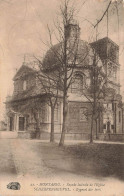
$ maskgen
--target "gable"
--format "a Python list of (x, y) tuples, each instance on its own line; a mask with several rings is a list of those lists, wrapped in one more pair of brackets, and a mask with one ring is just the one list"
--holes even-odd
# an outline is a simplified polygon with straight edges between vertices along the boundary
[(22, 78), (30, 74), (36, 73), (35, 72), (35, 70), (25, 65), (22, 65), (15, 75), (13, 79), (14, 81), (20, 78)]

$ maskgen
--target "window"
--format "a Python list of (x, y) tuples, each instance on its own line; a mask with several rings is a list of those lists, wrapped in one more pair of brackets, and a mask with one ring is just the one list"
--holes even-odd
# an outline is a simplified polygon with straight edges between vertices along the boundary
[(116, 67), (113, 67), (113, 76), (116, 80), (116, 74), (117, 72)]
[(119, 124), (121, 121), (121, 111), (119, 111)]
[(81, 123), (82, 122), (87, 121), (87, 115), (88, 117), (87, 112), (87, 108), (86, 107), (82, 107), (81, 109), (80, 107), (80, 111), (79, 116), (80, 114), (79, 118), (81, 119), (79, 119)]
[(27, 84), (26, 79), (23, 83), (23, 90), (26, 90), (27, 86)]
[(79, 111), (78, 107), (74, 106), (70, 106), (72, 107), (69, 107), (69, 114), (70, 118), (74, 123), (75, 119), (77, 121), (79, 117), (78, 118)]
[(114, 103), (112, 103), (112, 109), (114, 112)]
[(10, 117), (10, 131), (13, 131), (14, 129), (14, 121), (13, 117)]
[(112, 64), (110, 63), (108, 63), (108, 77), (110, 77), (112, 72)]
[(43, 123), (47, 121), (47, 108), (45, 104), (42, 108), (41, 113), (42, 111), (42, 121)]
[(87, 77), (85, 81), (86, 88), (87, 87), (89, 87), (91, 82), (90, 78)]
[(112, 110), (112, 104), (110, 102), (108, 105), (108, 109), (111, 110)]
[(81, 93), (81, 92), (83, 89), (83, 77), (78, 75), (76, 75), (74, 79), (74, 83), (73, 81), (71, 91), (73, 93)]

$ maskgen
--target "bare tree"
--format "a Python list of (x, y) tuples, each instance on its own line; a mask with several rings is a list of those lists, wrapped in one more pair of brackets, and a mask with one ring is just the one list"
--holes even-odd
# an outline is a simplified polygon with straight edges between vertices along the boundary
[[(108, 51), (106, 51), (107, 57), (105, 64), (104, 63), (100, 58), (97, 46), (95, 47), (93, 47), (93, 63), (91, 71), (91, 83), (90, 95), (92, 99), (91, 100), (88, 96), (89, 103), (90, 102), (92, 107), (91, 118), (91, 126), (90, 143), (94, 142), (93, 141), (93, 130), (94, 120), (95, 122), (96, 128), (96, 132), (97, 132), (97, 120), (100, 115), (104, 110), (103, 104), (101, 103), (101, 99), (105, 99), (107, 93), (109, 88), (108, 89), (108, 84), (110, 81), (110, 77), (111, 73), (106, 72), (105, 69), (106, 65), (104, 65), (108, 63)], [(111, 0), (110, 0), (108, 5), (101, 18), (98, 20), (96, 25), (94, 25), (94, 28), (96, 28), (96, 41), (94, 42), (97, 42), (98, 36), (98, 24), (102, 22), (103, 19), (106, 15), (107, 19), (107, 38), (108, 36), (108, 14), (110, 6), (112, 2)], [(118, 16), (118, 10), (117, 5), (116, 3), (117, 14)], [(107, 49), (108, 47), (108, 40), (107, 42)], [(115, 93), (113, 88), (113, 94)], [(96, 135), (97, 138), (97, 134), (96, 133)], [(119, 19), (118, 22), (119, 24)]]
[(104, 95), (105, 85), (107, 81), (106, 75), (104, 71), (103, 70), (103, 64), (99, 62), (101, 61), (98, 55), (94, 49), (93, 54), (93, 62), (90, 73), (91, 75), (91, 83), (89, 88), (88, 89), (88, 95), (90, 96), (84, 95), (88, 98), (90, 105), (91, 103), (91, 126), (90, 139), (90, 143), (94, 142), (93, 141), (93, 135), (94, 121), (95, 123), (95, 127), (97, 130), (97, 120), (99, 116), (103, 109), (102, 105), (101, 104), (101, 98), (104, 98)]
[[(49, 42), (49, 46), (50, 48), (48, 52), (50, 57), (49, 59), (45, 59), (45, 58), (49, 57), (46, 54), (46, 56), (41, 64), (43, 65), (44, 70), (44, 66), (47, 71), (50, 69), (52, 76), (53, 80), (55, 80), (59, 78), (60, 82), (59, 83), (61, 87), (62, 96), (63, 104), (63, 120), (62, 131), (59, 145), (61, 146), (64, 145), (65, 134), (67, 129), (67, 123), (68, 101), (68, 91), (71, 85), (74, 81), (74, 72), (76, 67), (77, 69), (77, 65), (81, 65), (86, 59), (89, 54), (90, 56), (91, 49), (87, 47), (85, 50), (79, 52), (79, 48), (80, 42), (79, 38), (80, 30), (79, 25), (74, 22), (74, 18), (76, 10), (76, 8), (70, 4), (72, 0), (65, 0), (61, 7), (60, 8), (61, 22), (57, 22), (57, 24), (55, 24), (58, 34), (54, 33), (54, 35), (59, 43), (55, 47), (52, 42), (53, 40), (52, 33), (48, 27), (50, 41)], [(98, 114), (101, 109), (100, 103), (99, 105), (98, 103), (104, 86), (103, 84), (106, 80), (105, 75), (102, 75), (102, 70), (103, 66), (99, 67), (100, 58), (98, 56), (95, 50), (93, 50), (92, 58), (91, 75), (92, 84), (90, 90), (90, 95), (89, 97), (86, 93), (87, 100), (88, 99), (92, 106), (91, 123), (91, 135), (90, 142), (94, 141), (93, 140), (93, 125), (94, 119), (96, 123), (97, 122)]]
[[(91, 122), (90, 139), (90, 143), (94, 142), (93, 141), (93, 129), (95, 128), (96, 130), (96, 139), (97, 137), (97, 121), (101, 115), (104, 111), (103, 102), (106, 98), (108, 93), (111, 91), (111, 94), (113, 94), (113, 98), (114, 98), (115, 90), (111, 88), (109, 88), (109, 83), (111, 82), (111, 78), (112, 70), (108, 70), (108, 64), (107, 66), (108, 60), (107, 58), (104, 62), (102, 59), (101, 59), (98, 51), (100, 46), (96, 45), (98, 44), (96, 40), (95, 45), (93, 42), (91, 45), (93, 49), (91, 55), (89, 54), (92, 59), (92, 65), (87, 69), (90, 69), (90, 83), (87, 87), (87, 85), (85, 85), (85, 91), (83, 91), (83, 95), (86, 97), (89, 102), (91, 106), (91, 110), (86, 114), (90, 116), (91, 116)], [(108, 58), (108, 52), (106, 51), (107, 52), (107, 56), (106, 57)], [(113, 74), (115, 74), (114, 72)], [(95, 127), (94, 126), (95, 124)]]
[[(68, 38), (67, 29), (69, 24), (74, 16), (74, 9), (70, 11), (68, 8), (69, 4), (68, 5), (69, 1), (65, 1), (65, 4), (63, 9), (61, 9), (63, 20), (64, 29), (63, 38), (64, 36), (63, 45), (63, 57), (62, 61), (63, 75), (63, 127), (60, 142), (60, 146), (64, 144), (64, 141), (66, 129), (67, 112), (68, 108), (67, 99), (68, 90), (70, 86), (73, 82), (74, 76), (74, 71), (77, 66), (82, 65), (86, 62), (87, 57), (92, 59), (91, 71), (90, 74), (91, 84), (90, 89), (86, 92), (86, 96), (92, 107), (91, 112), (91, 128), (90, 141), (92, 144), (93, 138), (93, 127), (94, 119), (96, 123), (97, 121), (98, 115), (101, 109), (101, 107), (99, 103), (98, 103), (104, 87), (103, 83), (106, 83), (106, 79), (102, 69), (103, 68), (102, 64), (100, 67), (100, 59), (97, 54), (95, 50), (91, 50), (90, 46), (89, 48), (85, 48), (85, 51), (79, 51), (79, 31), (76, 32), (73, 43), (71, 38), (71, 45)], [(82, 55), (82, 58), (79, 58), (79, 54)], [(70, 14), (71, 12), (71, 16), (70, 18)], [(88, 68), (89, 70), (89, 65)]]
[[(49, 69), (50, 70), (50, 74), (44, 76), (46, 77), (48, 82), (48, 86), (45, 85), (44, 88), (47, 93), (50, 94), (49, 99), (49, 103), (53, 112), (56, 104), (57, 101), (56, 98), (54, 104), (51, 100), (56, 97), (54, 96), (49, 86), (53, 88), (53, 83), (54, 83), (58, 90), (58, 87), (62, 95), (63, 107), (63, 118), (62, 131), (59, 145), (61, 146), (64, 145), (65, 134), (67, 129), (66, 125), (67, 123), (68, 99), (67, 101), (68, 94), (68, 90), (73, 82), (73, 76), (75, 67), (76, 68), (78, 57), (78, 53), (79, 39), (80, 29), (78, 25), (74, 20), (74, 15), (76, 11), (74, 5), (71, 0), (64, 0), (64, 2), (60, 8), (60, 12), (61, 20), (59, 21), (55, 24), (56, 32), (54, 32), (54, 35), (58, 42), (58, 44), (54, 46), (52, 42), (53, 42), (52, 32), (51, 31), (49, 27), (48, 28), (49, 36), (50, 40), (48, 45), (46, 46), (49, 46), (48, 56), (44, 57), (43, 61), (39, 61), (43, 68), (44, 73), (49, 73)], [(58, 95), (58, 91), (54, 94)], [(54, 116), (52, 113), (52, 118), (54, 118)], [(83, 55), (82, 59), (83, 59), (85, 55)], [(51, 86), (51, 81), (53, 82), (52, 85)], [(43, 83), (43, 79), (41, 82)]]
[[(73, 21), (75, 12), (75, 8), (73, 7), (74, 6), (70, 7), (70, 2), (69, 0), (65, 0), (63, 5), (60, 7), (60, 11), (62, 19), (62, 28), (59, 24), (58, 28), (59, 34), (61, 38), (61, 54), (62, 55), (58, 56), (60, 64), (61, 78), (62, 89), (63, 97), (63, 120), (62, 131), (59, 145), (62, 146), (64, 145), (65, 134), (67, 130), (67, 126), (66, 128), (67, 122), (68, 103), (67, 97), (68, 91), (73, 80), (73, 76), (74, 70), (76, 66), (78, 55), (79, 34), (79, 32), (80, 34), (78, 25), (73, 27), (75, 28), (74, 32), (71, 32), (72, 28), (70, 25), (74, 26), (73, 25)], [(75, 33), (72, 35), (70, 34)]]
[(38, 61), (39, 62), (39, 66), (40, 70), (38, 71), (37, 72), (37, 77), (38, 81), (46, 95), (47, 100), (46, 103), (50, 106), (51, 110), (51, 129), (50, 138), (50, 142), (54, 142), (54, 114), (55, 108), (57, 104), (58, 99), (60, 96), (59, 92), (60, 88), (60, 74), (59, 76), (58, 74), (56, 78), (51, 76), (49, 73), (45, 73), (45, 72), (43, 68), (42, 62), (40, 61), (35, 57)]

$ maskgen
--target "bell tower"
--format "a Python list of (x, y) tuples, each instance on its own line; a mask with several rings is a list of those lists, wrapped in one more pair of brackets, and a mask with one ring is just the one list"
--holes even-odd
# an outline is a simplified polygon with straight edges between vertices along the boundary
[(107, 77), (108, 78), (110, 82), (108, 83), (108, 87), (116, 90), (116, 93), (119, 94), (120, 92), (120, 72), (119, 55), (119, 46), (109, 38), (107, 37), (104, 38), (90, 44), (94, 48), (101, 59), (103, 63), (104, 69), (106, 73)]

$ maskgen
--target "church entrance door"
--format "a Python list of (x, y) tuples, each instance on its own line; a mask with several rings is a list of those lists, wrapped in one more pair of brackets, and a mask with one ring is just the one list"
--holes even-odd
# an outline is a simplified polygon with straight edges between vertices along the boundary
[(110, 133), (110, 125), (111, 125), (109, 120), (107, 123), (107, 133)]

